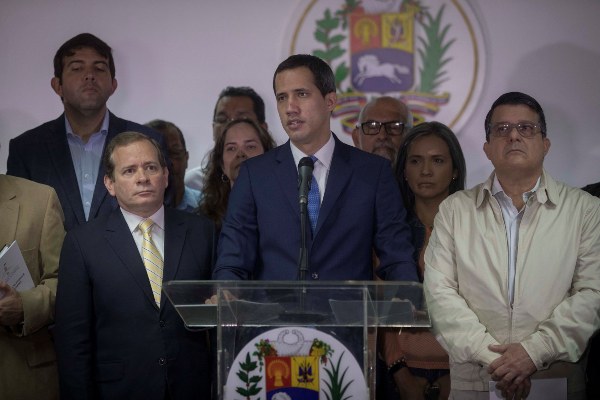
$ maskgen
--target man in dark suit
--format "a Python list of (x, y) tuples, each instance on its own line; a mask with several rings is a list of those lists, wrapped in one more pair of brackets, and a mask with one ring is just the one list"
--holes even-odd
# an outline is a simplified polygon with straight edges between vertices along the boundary
[(104, 160), (106, 171), (104, 181), (109, 193), (117, 199), (120, 208), (68, 232), (61, 254), (57, 295), (55, 337), (62, 399), (104, 398), (109, 399), (209, 399), (211, 375), (206, 333), (187, 331), (173, 307), (161, 292), (162, 283), (171, 280), (209, 280), (213, 261), (214, 226), (207, 218), (163, 207), (163, 193), (167, 184), (168, 172), (158, 144), (142, 134), (127, 131), (117, 136), (108, 144)]
[(101, 162), (104, 145), (120, 132), (129, 131), (139, 131), (158, 141), (165, 150), (164, 139), (150, 128), (119, 118), (108, 111), (106, 103), (117, 87), (114, 62), (111, 49), (105, 42), (88, 33), (82, 33), (65, 42), (59, 49), (54, 58), (54, 76), (51, 81), (52, 88), (60, 97), (64, 106), (64, 114), (55, 120), (47, 122), (11, 140), (9, 144), (9, 153), (7, 163), (7, 174), (21, 177), (51, 186), (55, 189), (64, 212), (66, 230), (99, 216), (107, 214), (117, 207), (116, 201), (109, 196), (103, 183), (104, 172)]
[[(217, 279), (248, 279), (293, 280), (298, 278), (298, 257), (301, 244), (297, 164), (305, 156), (316, 156), (311, 191), (318, 188), (318, 192), (308, 196), (309, 215), (316, 225), (307, 228), (308, 270), (305, 275), (308, 280), (368, 280), (373, 278), (373, 249), (381, 262), (375, 271), (380, 278), (394, 280), (417, 280), (405, 214), (399, 191), (388, 162), (384, 158), (367, 153), (342, 143), (330, 132), (330, 115), (336, 105), (335, 81), (333, 73), (328, 65), (317, 57), (306, 55), (294, 55), (281, 63), (274, 74), (273, 83), (280, 119), (290, 139), (287, 143), (263, 155), (244, 162), (232, 191), (219, 242), (218, 257), (213, 277)], [(317, 216), (309, 210), (314, 204), (318, 212)]]

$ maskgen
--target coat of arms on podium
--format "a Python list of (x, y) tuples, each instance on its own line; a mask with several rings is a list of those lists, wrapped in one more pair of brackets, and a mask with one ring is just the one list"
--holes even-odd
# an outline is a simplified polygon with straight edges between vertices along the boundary
[(336, 400), (367, 399), (368, 395), (367, 385), (360, 366), (351, 351), (333, 336), (315, 329), (300, 327), (287, 327), (270, 330), (259, 335), (245, 345), (235, 358), (227, 379), (224, 398), (230, 400), (236, 399), (297, 400), (316, 400), (321, 399)]

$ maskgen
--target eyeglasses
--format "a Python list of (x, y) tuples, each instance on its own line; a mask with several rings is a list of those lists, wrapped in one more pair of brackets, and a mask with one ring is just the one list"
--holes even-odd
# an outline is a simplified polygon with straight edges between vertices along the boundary
[(529, 122), (522, 122), (514, 124), (502, 122), (491, 126), (491, 134), (496, 137), (506, 137), (510, 135), (514, 128), (516, 128), (518, 133), (525, 138), (530, 138), (537, 134), (540, 129), (540, 125)]
[(383, 123), (376, 121), (368, 121), (360, 124), (362, 131), (365, 135), (376, 135), (380, 133), (382, 125), (384, 127), (387, 134), (395, 136), (402, 135), (404, 131), (405, 123), (398, 121), (392, 121)]

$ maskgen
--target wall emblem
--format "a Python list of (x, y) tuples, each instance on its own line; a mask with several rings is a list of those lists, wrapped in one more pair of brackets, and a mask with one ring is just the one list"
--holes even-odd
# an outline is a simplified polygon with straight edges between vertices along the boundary
[[(350, 133), (356, 124), (360, 109), (371, 98), (383, 95), (396, 97), (408, 104), (415, 118), (415, 123), (427, 120), (438, 120), (458, 131), (470, 116), (481, 93), (485, 72), (484, 41), (481, 29), (470, 5), (463, 0), (313, 0), (300, 6), (298, 20), (293, 24), (286, 43), (285, 55), (300, 53), (313, 54), (327, 61), (335, 73), (338, 96), (338, 105), (333, 114), (332, 123), (334, 130)], [(350, 135), (343, 135), (345, 141), (351, 142)]]

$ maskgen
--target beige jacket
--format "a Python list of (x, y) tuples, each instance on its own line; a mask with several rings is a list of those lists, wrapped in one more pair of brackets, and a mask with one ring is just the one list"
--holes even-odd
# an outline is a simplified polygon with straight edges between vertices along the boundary
[(58, 380), (55, 361), (56, 357), (47, 326), (53, 322), (59, 256), (65, 234), (63, 226), (63, 214), (55, 191), (50, 187), (12, 176), (0, 175), (0, 248), (16, 239), (36, 287), (30, 290), (21, 292), (24, 312), (24, 324), (14, 327), (0, 326), (0, 399), (49, 399), (58, 398)]
[(554, 181), (544, 170), (538, 191), (529, 200), (520, 226), (513, 307), (508, 302), (508, 247), (501, 209), (491, 192), (492, 176), (485, 182), (472, 189), (454, 194), (441, 204), (425, 256), (425, 273), (424, 290), (434, 329), (441, 343), (450, 354), (452, 388), (464, 390), (487, 390), (490, 377), (485, 369), (499, 355), (488, 350), (489, 344), (521, 343), (539, 370), (533, 377), (569, 376), (569, 391), (580, 389), (583, 384), (582, 368), (577, 363), (585, 349), (589, 338), (600, 326), (600, 200), (584, 192)]

